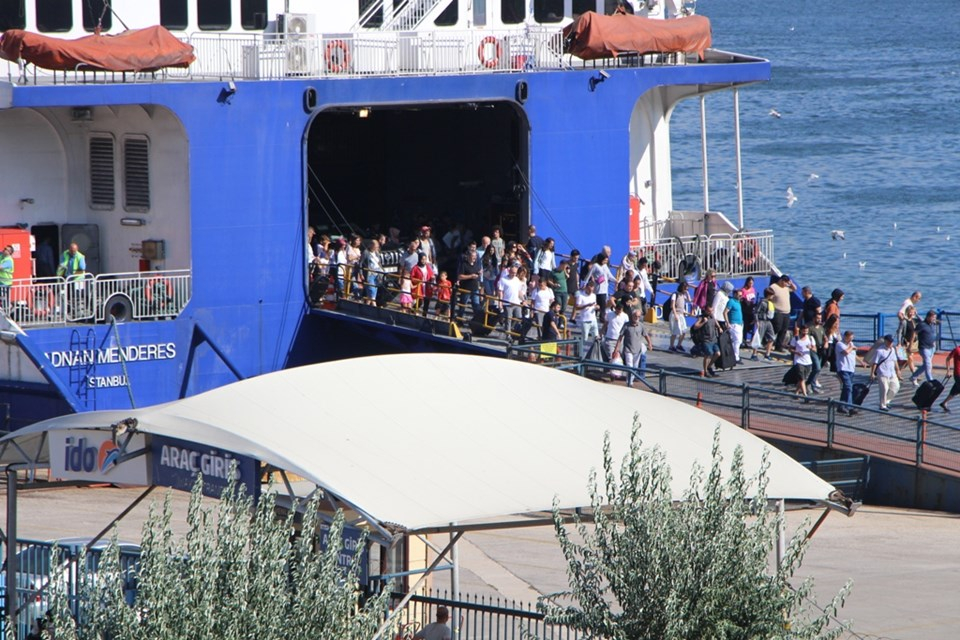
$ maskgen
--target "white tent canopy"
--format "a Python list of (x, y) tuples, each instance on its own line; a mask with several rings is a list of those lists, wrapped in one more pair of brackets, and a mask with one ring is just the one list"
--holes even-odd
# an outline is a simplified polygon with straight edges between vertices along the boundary
[(244, 455), (301, 476), (356, 509), (379, 528), (391, 522), (413, 532), (433, 530), (453, 523), (494, 522), (508, 526), (522, 514), (550, 511), (555, 495), (563, 509), (590, 506), (587, 483), (590, 469), (601, 469), (603, 432), (610, 432), (613, 455), (618, 459), (626, 452), (635, 412), (640, 418), (644, 446), (660, 446), (672, 468), (674, 497), (682, 497), (694, 461), (709, 467), (714, 429), (719, 425), (722, 449), (728, 460), (737, 445), (743, 448), (747, 473), (758, 470), (763, 449), (770, 449), (769, 498), (825, 503), (834, 488), (786, 455), (738, 427), (697, 408), (659, 395), (599, 383), (549, 368), (489, 357), (434, 354), (405, 354), (343, 360), (272, 373), (167, 404), (140, 409), (74, 414), (48, 420), (15, 432), (0, 440), (0, 463), (49, 464), (47, 431), (74, 429), (105, 429), (125, 418), (137, 418), (139, 433), (172, 437)]

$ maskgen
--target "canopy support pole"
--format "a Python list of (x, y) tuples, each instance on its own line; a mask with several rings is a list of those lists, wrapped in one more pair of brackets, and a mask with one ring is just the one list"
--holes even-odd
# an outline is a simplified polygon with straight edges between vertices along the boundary
[(464, 531), (459, 531), (451, 535), (450, 541), (440, 554), (438, 555), (416, 582), (408, 591), (396, 606), (374, 635), (371, 640), (380, 640), (383, 636), (384, 632), (392, 625), (394, 619), (404, 608), (425, 580), (434, 570), (449, 551), (454, 547), (456, 543), (463, 535)]
[(105, 527), (88, 542), (85, 550), (89, 551), (95, 543), (101, 539), (106, 533), (135, 508), (153, 491), (156, 485), (150, 485), (129, 505), (118, 515), (112, 519), (110, 523)]
[(17, 606), (19, 599), (19, 581), (16, 577), (19, 571), (16, 542), (17, 538), (17, 472), (13, 465), (8, 465), (6, 469), (7, 492), (6, 527), (7, 542), (6, 551), (6, 583), (5, 616), (11, 623), (12, 629), (8, 629), (8, 633), (12, 631), (12, 639), (17, 640), (17, 627), (16, 620)]
[(786, 524), (784, 520), (785, 514), (785, 500), (780, 498), (777, 502), (777, 507), (779, 519), (777, 549), (777, 555), (776, 559), (778, 568), (782, 568), (786, 552)]
[[(451, 538), (450, 549), (450, 559), (452, 567), (450, 576), (451, 580), (451, 590), (452, 598), (455, 602), (460, 600), (460, 569), (458, 548), (453, 539), (454, 535), (451, 531), (450, 538)], [(450, 611), (451, 635), (451, 640), (458, 640), (459, 634), (459, 611), (455, 608)], [(451, 523), (454, 527), (457, 523)]]

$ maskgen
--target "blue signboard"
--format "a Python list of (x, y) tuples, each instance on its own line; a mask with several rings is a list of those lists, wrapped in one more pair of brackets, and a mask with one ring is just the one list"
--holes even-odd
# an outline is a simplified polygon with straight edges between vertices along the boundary
[[(337, 562), (338, 566), (348, 570), (354, 557), (358, 553), (362, 554), (358, 578), (361, 584), (367, 584), (368, 580), (369, 559), (366, 547), (360, 547), (360, 540), (363, 532), (357, 528), (344, 525), (342, 538), (343, 544)], [(330, 531), (329, 525), (321, 525), (320, 548), (325, 551), (328, 547)]]
[(151, 443), (153, 480), (155, 484), (187, 491), (192, 489), (198, 473), (203, 473), (203, 492), (206, 496), (219, 498), (228, 484), (232, 463), (236, 462), (236, 478), (239, 484), (244, 485), (248, 494), (256, 497), (259, 490), (259, 483), (257, 475), (257, 460), (211, 447), (176, 439), (152, 435)]

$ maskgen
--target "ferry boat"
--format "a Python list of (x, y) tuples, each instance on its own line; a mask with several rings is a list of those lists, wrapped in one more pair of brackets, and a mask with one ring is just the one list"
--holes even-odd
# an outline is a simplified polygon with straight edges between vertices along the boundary
[[(705, 113), (712, 92), (733, 91), (736, 119), (738, 88), (770, 79), (770, 63), (757, 57), (710, 48), (710, 24), (691, 2), (577, 0), (5, 0), (0, 3), (0, 49), (0, 243), (10, 248), (15, 268), (0, 322), (0, 405), (6, 407), (6, 430), (68, 412), (139, 407), (164, 402), (278, 369), (364, 353), (410, 349), (469, 349), (468, 343), (404, 334), (391, 327), (353, 332), (313, 311), (308, 298), (308, 225), (343, 234), (354, 228), (408, 233), (426, 219), (471, 229), (478, 235), (499, 224), (507, 239), (524, 237), (529, 224), (557, 240), (558, 252), (612, 245), (615, 257), (634, 247), (663, 263), (665, 275), (676, 276), (689, 256), (731, 278), (774, 270), (772, 233), (745, 229), (742, 210), (731, 216), (710, 210), (707, 187), (702, 211), (675, 211), (672, 196), (671, 118), (682, 100), (700, 101), (703, 182), (707, 185)], [(111, 64), (113, 42), (140, 29), (149, 43), (169, 36), (184, 53), (177, 61), (144, 62), (136, 56)], [(598, 45), (590, 29), (609, 19), (636, 25), (618, 45)], [(86, 257), (83, 273), (56, 273), (72, 244)], [(75, 52), (79, 37), (91, 48)]]

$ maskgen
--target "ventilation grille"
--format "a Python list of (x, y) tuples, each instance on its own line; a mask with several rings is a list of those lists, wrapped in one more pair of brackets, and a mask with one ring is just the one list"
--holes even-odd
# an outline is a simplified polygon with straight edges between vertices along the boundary
[(143, 138), (124, 138), (124, 189), (125, 199), (124, 206), (127, 211), (147, 212), (150, 208), (149, 161), (149, 148), (148, 141)]
[(113, 209), (115, 205), (114, 145), (113, 137), (92, 137), (89, 142), (90, 188), (91, 205), (95, 208)]

